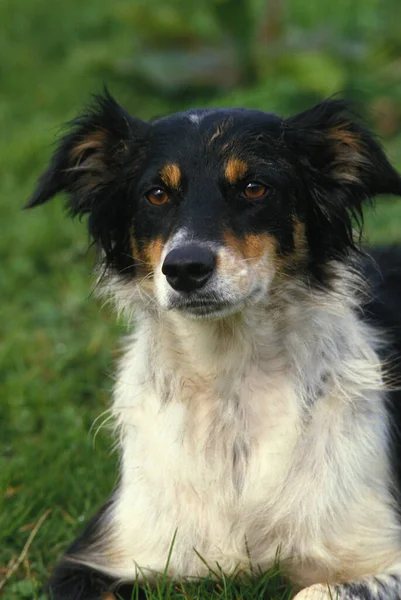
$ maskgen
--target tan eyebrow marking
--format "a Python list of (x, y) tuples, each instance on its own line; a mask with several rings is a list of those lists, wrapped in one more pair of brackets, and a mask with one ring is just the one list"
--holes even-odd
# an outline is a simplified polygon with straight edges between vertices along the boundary
[(175, 189), (179, 188), (181, 180), (181, 173), (180, 169), (178, 165), (174, 163), (168, 163), (161, 169), (160, 174), (161, 178), (165, 184), (167, 186)]
[(245, 162), (240, 159), (236, 158), (232, 158), (227, 161), (225, 168), (225, 174), (226, 178), (230, 184), (234, 184), (241, 180), (244, 176), (248, 168), (248, 166)]

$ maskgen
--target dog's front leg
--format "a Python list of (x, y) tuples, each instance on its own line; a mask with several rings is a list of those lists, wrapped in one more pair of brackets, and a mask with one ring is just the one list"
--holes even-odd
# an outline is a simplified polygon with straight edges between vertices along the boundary
[[(112, 577), (95, 568), (85, 564), (83, 559), (91, 557), (91, 548), (100, 542), (108, 523), (108, 511), (112, 505), (112, 501), (108, 501), (87, 524), (76, 540), (72, 544), (64, 556), (54, 569), (47, 586), (47, 596), (49, 600), (118, 600), (130, 600), (134, 597), (137, 598), (137, 591), (133, 592), (133, 584), (123, 584), (118, 578)], [(144, 596), (143, 590), (138, 589), (138, 600), (143, 600)]]
[(121, 584), (116, 580), (111, 579), (103, 574), (88, 567), (73, 563), (67, 559), (63, 559), (55, 569), (47, 588), (47, 600), (130, 600), (133, 598), (140, 600), (145, 600), (146, 595), (144, 590), (140, 588), (136, 589), (136, 584)]
[(110, 590), (110, 581), (101, 574), (90, 568), (63, 559), (55, 569), (48, 585), (47, 590), (49, 600), (114, 600), (115, 597)]
[(99, 572), (85, 566), (73, 563), (67, 559), (63, 559), (55, 569), (52, 574), (51, 579), (47, 587), (47, 598), (50, 600), (118, 600), (130, 600), (135, 597), (144, 600), (145, 595), (143, 590), (139, 589), (137, 597), (137, 590), (133, 591), (133, 584), (118, 585), (118, 581), (114, 581), (110, 578)]
[(341, 584), (315, 584), (302, 590), (295, 596), (294, 600), (401, 600), (401, 567), (396, 569), (392, 573), (368, 577), (363, 579)]

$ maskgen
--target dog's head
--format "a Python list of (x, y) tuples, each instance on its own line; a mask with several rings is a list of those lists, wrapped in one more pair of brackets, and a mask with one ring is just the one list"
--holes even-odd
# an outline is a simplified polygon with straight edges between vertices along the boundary
[(89, 215), (89, 231), (105, 258), (107, 271), (133, 287), (143, 290), (161, 309), (173, 309), (195, 317), (218, 317), (259, 301), (267, 295), (272, 281), (279, 276), (303, 277), (324, 284), (327, 265), (333, 260), (345, 260), (355, 247), (353, 226), (362, 220), (362, 201), (381, 193), (401, 195), (401, 180), (372, 134), (358, 122), (343, 100), (329, 100), (293, 117), (285, 119), (258, 110), (234, 109), (191, 110), (147, 123), (132, 117), (106, 93), (89, 112), (74, 121), (70, 132), (61, 141), (28, 206), (40, 205), (61, 191), (67, 192), (72, 215)]

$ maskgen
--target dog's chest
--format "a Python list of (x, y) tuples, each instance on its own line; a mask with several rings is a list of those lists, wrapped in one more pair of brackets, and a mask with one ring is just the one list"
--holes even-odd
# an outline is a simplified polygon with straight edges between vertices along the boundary
[(267, 497), (279, 487), (288, 472), (299, 431), (299, 406), (291, 382), (282, 375), (269, 375), (256, 367), (251, 367), (237, 379), (231, 375), (225, 386), (222, 380), (180, 377), (173, 388), (169, 378), (170, 394), (156, 393), (152, 384), (144, 383), (134, 402), (127, 402), (131, 409), (124, 411), (126, 438), (124, 445), (124, 471), (127, 477), (139, 480), (141, 486), (163, 490), (163, 502), (182, 507), (187, 519), (192, 510), (194, 519), (214, 511), (229, 515), (233, 512), (249, 515), (259, 502), (265, 506)]
[[(117, 537), (129, 573), (133, 559), (141, 566), (163, 571), (172, 540), (176, 532), (172, 569), (176, 575), (201, 575), (204, 571), (194, 548), (211, 564), (218, 563), (228, 573), (240, 565), (247, 569), (249, 551), (253, 562), (263, 568), (270, 566), (280, 545), (283, 559), (288, 559), (295, 554), (320, 556), (325, 543), (325, 524), (351, 484), (346, 480), (348, 457), (353, 458), (352, 470), (360, 469), (354, 458), (359, 455), (361, 445), (352, 424), (352, 410), (347, 403), (341, 403), (334, 390), (328, 392), (314, 405), (313, 415), (307, 412), (300, 395), (306, 386), (298, 385), (282, 354), (273, 355), (270, 360), (246, 361), (236, 352), (238, 368), (230, 368), (234, 357), (215, 356), (216, 369), (211, 359), (204, 369), (186, 369), (185, 355), (180, 355), (173, 366), (158, 362), (158, 368), (151, 368), (145, 343), (127, 354), (116, 388), (115, 409), (122, 435), (122, 481), (116, 501), (114, 520), (117, 525)], [(361, 431), (366, 427), (370, 439), (376, 439), (368, 421), (361, 425)], [(362, 473), (352, 480), (362, 481), (366, 475)]]
[[(204, 390), (200, 389), (194, 394), (192, 403), (188, 403), (183, 417), (182, 431), (186, 444), (194, 459), (204, 462), (206, 468), (209, 463), (222, 466), (226, 475), (234, 474), (233, 484), (235, 488), (235, 471), (242, 465), (245, 472), (251, 473), (253, 464), (260, 458), (264, 464), (268, 463), (267, 468), (271, 475), (277, 461), (281, 466), (292, 444), (298, 420), (298, 409), (292, 388), (282, 377), (268, 377), (256, 368), (251, 370), (236, 384), (232, 384), (226, 394), (216, 391), (212, 385)], [(264, 475), (259, 471), (259, 477)]]

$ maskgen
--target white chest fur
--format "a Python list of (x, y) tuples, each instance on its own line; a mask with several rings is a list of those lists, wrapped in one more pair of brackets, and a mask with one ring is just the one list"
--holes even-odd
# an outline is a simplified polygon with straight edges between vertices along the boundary
[[(265, 569), (272, 564), (278, 549), (299, 583), (307, 584), (336, 573), (338, 577), (352, 577), (368, 570), (370, 557), (381, 555), (383, 563), (398, 550), (399, 531), (388, 491), (387, 451), (387, 423), (383, 408), (383, 393), (376, 355), (366, 338), (371, 334), (348, 311), (348, 323), (336, 309), (333, 316), (315, 306), (315, 320), (287, 314), (281, 324), (270, 319), (256, 327), (236, 322), (228, 325), (170, 320), (162, 325), (144, 318), (123, 360), (115, 392), (114, 410), (121, 436), (122, 464), (121, 483), (111, 513), (107, 556), (97, 556), (95, 561), (115, 576), (132, 580), (138, 569), (147, 574), (163, 571), (175, 535), (169, 571), (175, 576), (205, 575), (206, 568), (198, 554), (214, 569), (217, 562), (226, 573), (252, 565)], [(364, 528), (364, 551), (360, 547), (357, 532)]]
[[(142, 559), (136, 559), (140, 566), (163, 570), (170, 545), (176, 531), (175, 546), (171, 563), (172, 571), (178, 574), (200, 574), (203, 566), (193, 549), (197, 550), (213, 566), (217, 560), (222, 567), (232, 571), (239, 562), (249, 562), (247, 551), (259, 563), (261, 558), (258, 545), (263, 543), (266, 513), (266, 498), (272, 498), (288, 472), (299, 431), (300, 422), (299, 407), (290, 382), (283, 377), (263, 373), (260, 368), (249, 366), (248, 371), (229, 380), (228, 393), (218, 389), (222, 382), (220, 378), (186, 377), (179, 367), (168, 382), (173, 388), (163, 404), (153, 382), (144, 382), (137, 397), (130, 400), (128, 388), (116, 401), (131, 405), (128, 410), (124, 409), (122, 482), (119, 510), (121, 522), (128, 523), (138, 509), (143, 511), (138, 523), (139, 530), (128, 534), (127, 546), (133, 538), (140, 541)], [(153, 520), (153, 533), (144, 535), (142, 524)], [(166, 373), (158, 373), (159, 377), (166, 378)], [(155, 556), (161, 561), (155, 565)], [(272, 546), (273, 557), (277, 549)]]

